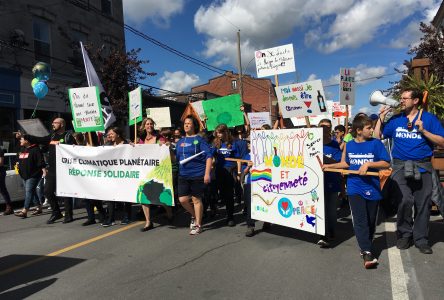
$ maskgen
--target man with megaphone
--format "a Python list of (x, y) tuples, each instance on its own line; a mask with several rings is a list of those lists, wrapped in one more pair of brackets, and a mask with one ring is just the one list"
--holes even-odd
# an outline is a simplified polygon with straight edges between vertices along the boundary
[[(382, 127), (382, 122), (391, 108), (387, 106), (380, 108), (380, 116), (375, 127), (374, 133), (375, 137), (391, 138), (393, 142), (392, 153), (392, 166), (393, 170), (392, 177), (395, 187), (393, 196), (397, 198), (398, 207), (397, 214), (397, 249), (407, 249), (414, 244), (421, 253), (428, 254), (433, 253), (428, 241), (430, 209), (433, 185), (432, 175), (434, 171), (431, 162), (434, 144), (444, 148), (444, 129), (436, 116), (418, 108), (423, 102), (423, 93), (415, 89), (407, 89), (401, 92), (400, 105), (401, 113), (391, 117)], [(413, 205), (415, 206), (415, 219), (412, 213)]]

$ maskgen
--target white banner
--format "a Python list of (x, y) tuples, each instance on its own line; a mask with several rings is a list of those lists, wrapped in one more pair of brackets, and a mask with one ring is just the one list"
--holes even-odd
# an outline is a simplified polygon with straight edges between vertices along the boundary
[(172, 178), (172, 170), (169, 147), (155, 144), (125, 145), (93, 147), (66, 145), (56, 145), (57, 175), (57, 196), (138, 203), (174, 205), (174, 198)]
[(250, 127), (253, 128), (261, 128), (262, 125), (267, 124), (271, 126), (272, 126), (269, 112), (255, 112), (251, 113), (248, 113), (248, 118), (250, 122)]
[(170, 108), (168, 107), (156, 107), (154, 108), (147, 108), (146, 111), (147, 117), (153, 119), (155, 123), (155, 129), (158, 130), (158, 129), (171, 127), (171, 123)]
[(251, 131), (251, 157), (253, 164), (251, 171), (251, 214), (253, 219), (264, 221), (322, 235), (325, 235), (324, 188), (324, 178), (320, 163), (323, 153), (322, 129), (318, 128), (294, 129), (259, 131)]
[(259, 78), (280, 74), (292, 72), (296, 71), (294, 57), (293, 44), (289, 44), (276, 47), (260, 50), (255, 51), (255, 60), (256, 64), (257, 76)]
[(354, 105), (355, 103), (355, 70), (353, 69), (345, 68), (341, 68), (340, 71), (340, 83), (339, 87), (340, 91), (340, 104), (345, 105)]
[(295, 84), (279, 86), (275, 87), (275, 89), (281, 113), (284, 118), (287, 118), (303, 116), (314, 116), (327, 113), (327, 109), (325, 96), (321, 80), (314, 80)]

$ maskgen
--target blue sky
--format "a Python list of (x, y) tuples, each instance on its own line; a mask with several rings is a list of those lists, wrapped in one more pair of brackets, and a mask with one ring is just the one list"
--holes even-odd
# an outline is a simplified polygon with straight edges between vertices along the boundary
[[(385, 89), (391, 86), (390, 82), (399, 80), (401, 74), (389, 75), (396, 72), (394, 68), (403, 69), (402, 62), (411, 58), (407, 53), (409, 47), (420, 40), (419, 23), (432, 21), (442, 1), (434, 0), (341, 0), (257, 0), (253, 1), (241, 0), (200, 1), (196, 0), (123, 0), (125, 23), (173, 48), (214, 66), (237, 72), (237, 30), (241, 32), (242, 65), (245, 73), (256, 77), (255, 64), (253, 59), (254, 51), (292, 43), (295, 51), (296, 72), (279, 75), (279, 85), (318, 79), (322, 80), (326, 94), (330, 100), (338, 101), (339, 93), (338, 80), (340, 67), (356, 68), (356, 80), (378, 77), (379, 79), (361, 81), (357, 84), (356, 105), (353, 109), (353, 114), (359, 111), (376, 112), (378, 108), (372, 107), (367, 103), (372, 90)], [(190, 91), (191, 87), (204, 83), (219, 74), (185, 60), (131, 33), (126, 31), (126, 49), (141, 48), (140, 58), (151, 60), (145, 67), (145, 71), (156, 72), (157, 76), (148, 78), (144, 83), (175, 92)]]

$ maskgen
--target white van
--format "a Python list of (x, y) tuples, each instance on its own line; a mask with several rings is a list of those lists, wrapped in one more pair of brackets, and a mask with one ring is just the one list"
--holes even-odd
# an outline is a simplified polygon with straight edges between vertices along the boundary
[[(4, 165), (7, 169), (6, 174), (6, 187), (10, 195), (12, 201), (23, 201), (25, 196), (23, 181), (19, 174), (16, 173), (14, 166), (17, 161), (17, 153), (5, 153), (5, 160)], [(0, 203), (4, 202), (3, 198), (0, 193)]]

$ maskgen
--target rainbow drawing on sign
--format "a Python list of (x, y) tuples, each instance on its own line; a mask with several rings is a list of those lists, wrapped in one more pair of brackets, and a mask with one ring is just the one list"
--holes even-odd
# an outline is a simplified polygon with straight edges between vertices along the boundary
[(263, 170), (252, 170), (251, 173), (251, 179), (253, 182), (256, 181), (262, 180), (271, 182), (272, 180), (272, 176), (271, 169), (265, 169)]

